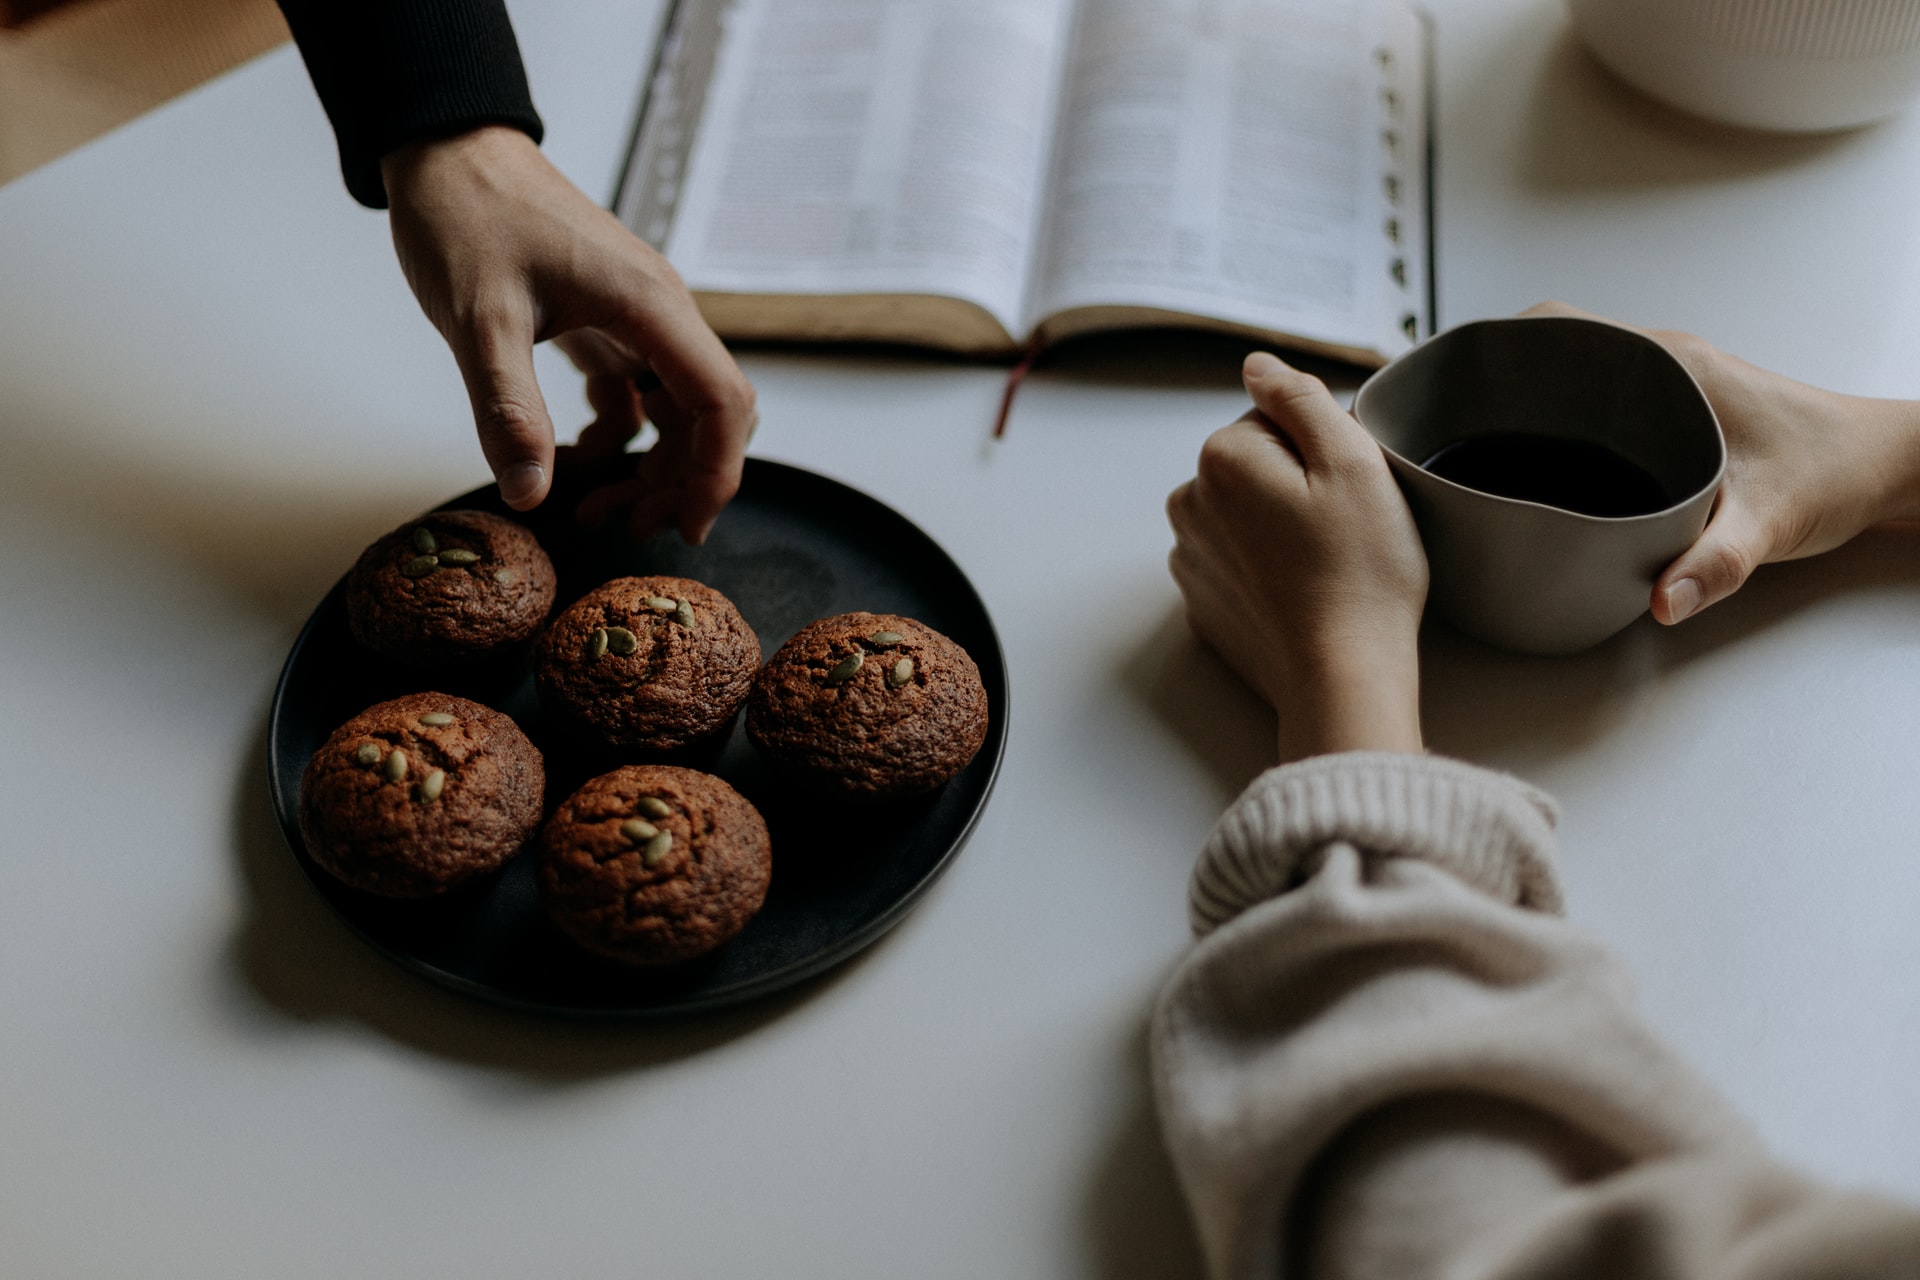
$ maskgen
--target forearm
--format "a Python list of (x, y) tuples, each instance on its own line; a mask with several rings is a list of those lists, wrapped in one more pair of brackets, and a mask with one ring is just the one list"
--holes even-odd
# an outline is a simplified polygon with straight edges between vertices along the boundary
[(1920, 400), (1860, 400), (1860, 411), (1886, 443), (1888, 463), (1888, 486), (1881, 520), (1920, 522)]
[(1424, 751), (1419, 709), (1419, 668), (1416, 636), (1410, 630), (1403, 634), (1330, 639), (1308, 661), (1312, 673), (1277, 686), (1288, 692), (1271, 694), (1277, 713), (1279, 762), (1288, 763), (1314, 756), (1356, 751), (1404, 752), (1417, 755)]
[(1515, 1280), (1613, 1272), (1639, 1277), (1849, 1275), (1845, 1262), (1892, 1248), (1920, 1252), (1920, 1217), (1879, 1202), (1827, 1192), (1770, 1163), (1747, 1127), (1634, 1016), (1618, 965), (1557, 916), (1548, 803), (1524, 784), (1453, 762), (1389, 754), (1321, 758), (1265, 775), (1225, 816), (1196, 867), (1191, 905), (1199, 943), (1164, 992), (1151, 1035), (1163, 1124), (1214, 1275), (1475, 1276)]
[(1749, 443), (1746, 457), (1731, 457), (1728, 472), (1753, 485), (1762, 484), (1760, 473), (1820, 480), (1812, 496), (1798, 507), (1786, 506), (1801, 527), (1780, 530), (1780, 559), (1792, 559), (1830, 549), (1861, 528), (1883, 521), (1920, 519), (1920, 401), (1853, 396), (1797, 382), (1722, 355), (1719, 361), (1736, 372), (1710, 375), (1709, 381), (1724, 402), (1721, 413), (1759, 419), (1769, 409), (1797, 423), (1797, 433), (1779, 441)]

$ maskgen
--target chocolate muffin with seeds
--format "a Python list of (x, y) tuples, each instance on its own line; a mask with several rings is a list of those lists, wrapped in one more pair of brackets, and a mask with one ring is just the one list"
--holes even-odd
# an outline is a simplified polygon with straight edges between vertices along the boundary
[(418, 693), (372, 706), (336, 730), (311, 757), (302, 781), (299, 822), (307, 854), (326, 871), (355, 888), (388, 898), (433, 897), (499, 868), (523, 846), (539, 826), (544, 794), (543, 757), (510, 717), (478, 703), (440, 693)]
[(548, 914), (565, 933), (589, 951), (630, 965), (668, 965), (706, 954), (738, 934), (761, 907), (772, 875), (768, 829), (757, 809), (721, 778), (675, 765), (625, 766), (589, 781), (558, 807), (543, 831), (537, 879)]
[(976, 665), (959, 644), (920, 622), (896, 615), (857, 612), (812, 622), (787, 641), (757, 676), (747, 708), (746, 729), (750, 740), (787, 776), (811, 789), (853, 798), (911, 796), (935, 790), (963, 770), (984, 744), (988, 725), (989, 702)]
[(651, 754), (670, 752), (714, 741), (727, 730), (747, 696), (761, 657), (760, 641), (731, 602), (718, 591), (691, 579), (665, 576), (619, 578), (603, 584), (560, 613), (535, 646), (535, 678), (541, 699), (561, 720), (602, 746)]
[(556, 576), (553, 564), (531, 532), (511, 520), (478, 510), (433, 511), (390, 532), (365, 550), (347, 577), (346, 604), (350, 628), (357, 642), (379, 654), (414, 665), (466, 668), (522, 653), (547, 618), (555, 600)]

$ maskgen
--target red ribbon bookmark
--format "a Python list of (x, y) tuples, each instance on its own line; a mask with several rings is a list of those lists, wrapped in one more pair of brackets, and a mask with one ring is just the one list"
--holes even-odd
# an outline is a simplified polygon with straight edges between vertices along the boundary
[(1042, 342), (1036, 338), (1028, 344), (1019, 360), (1011, 369), (1006, 382), (991, 438), (999, 439), (1004, 437), (1015, 393), (1026, 376), (1033, 367), (1042, 349)]

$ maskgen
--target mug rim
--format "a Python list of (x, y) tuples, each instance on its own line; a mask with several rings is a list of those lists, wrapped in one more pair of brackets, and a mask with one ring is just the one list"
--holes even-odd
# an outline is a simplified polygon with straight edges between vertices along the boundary
[[(1355, 393), (1350, 413), (1389, 460), (1424, 479), (1458, 492), (1513, 507), (1533, 509), (1568, 518), (1604, 525), (1619, 525), (1662, 518), (1698, 502), (1703, 494), (1718, 495), (1730, 460), (1725, 431), (1708, 396), (1690, 370), (1670, 349), (1643, 331), (1620, 322), (1597, 317), (1558, 315), (1516, 315), (1472, 320), (1435, 332), (1368, 376)], [(1417, 353), (1454, 335), (1488, 326), (1534, 325), (1544, 322), (1606, 328), (1650, 346), (1679, 370), (1698, 397), (1714, 430), (1718, 461), (1709, 480), (1675, 501), (1657, 510), (1624, 516), (1597, 516), (1533, 500), (1508, 497), (1464, 485), (1435, 473), (1389, 446), (1367, 424), (1361, 413), (1362, 400), (1380, 378)]]

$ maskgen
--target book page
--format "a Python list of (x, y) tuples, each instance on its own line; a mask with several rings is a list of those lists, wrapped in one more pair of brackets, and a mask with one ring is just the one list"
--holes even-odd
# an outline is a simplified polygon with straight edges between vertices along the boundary
[[(1039, 204), (1071, 16), (1068, 0), (685, 0), (715, 12), (721, 32), (682, 179), (670, 154), (663, 161), (643, 130), (636, 152), (652, 169), (630, 179), (620, 207), (637, 232), (656, 242), (695, 291), (748, 294), (933, 294), (965, 299), (985, 309), (1015, 333), (1040, 217)], [(655, 83), (674, 84), (671, 45)], [(673, 200), (658, 199), (663, 180)]]
[(1297, 334), (1328, 344), (1395, 354), (1425, 330), (1424, 187), (1402, 171), (1425, 168), (1424, 82), (1419, 21), (1403, 5), (1316, 0), (1103, 0), (1081, 6), (1062, 105), (1043, 251), (1024, 317), (1028, 325), (1073, 308), (1148, 308), (1200, 314), (1248, 327)]

